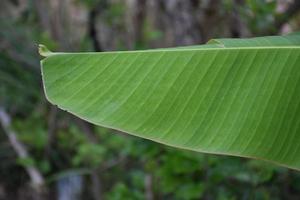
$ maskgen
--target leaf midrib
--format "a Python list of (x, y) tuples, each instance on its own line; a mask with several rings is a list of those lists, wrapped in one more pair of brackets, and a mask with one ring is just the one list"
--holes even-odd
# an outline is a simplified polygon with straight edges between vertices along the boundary
[(121, 51), (117, 51), (97, 52), (70, 52), (72, 53), (66, 52), (59, 52), (51, 53), (46, 57), (41, 61), (43, 61), (47, 58), (57, 55), (91, 55), (99, 54), (97, 55), (110, 54), (123, 54), (138, 53), (157, 52), (162, 52), (160, 53), (167, 52), (180, 52), (199, 51), (208, 51), (227, 50), (258, 50), (267, 49), (265, 50), (273, 49), (277, 49), (275, 50), (282, 49), (300, 49), (300, 46), (260, 46), (258, 47), (225, 47), (209, 48), (205, 48), (185, 49), (172, 49), (172, 48), (165, 50), (167, 49), (157, 49), (141, 50)]

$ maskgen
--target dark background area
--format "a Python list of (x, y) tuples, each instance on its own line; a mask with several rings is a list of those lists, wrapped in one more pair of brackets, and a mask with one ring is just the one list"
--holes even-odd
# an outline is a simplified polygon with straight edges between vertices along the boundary
[(37, 44), (43, 43), (53, 51), (103, 51), (144, 49), (206, 43), (210, 38), (231, 37), (246, 37), (283, 34), (299, 30), (300, 24), (300, 1), (296, 0), (115, 0), (0, 0), (0, 157), (0, 199), (16, 200), (31, 199), (57, 199), (61, 200), (78, 199), (112, 200), (143, 199), (149, 200), (158, 199), (203, 199), (207, 200), (248, 199), (300, 199), (300, 173), (289, 169), (260, 161), (233, 157), (202, 154), (173, 148), (134, 137), (117, 131), (94, 126), (58, 109), (47, 102), (44, 95), (41, 80), (39, 60), (41, 59), (37, 52)]

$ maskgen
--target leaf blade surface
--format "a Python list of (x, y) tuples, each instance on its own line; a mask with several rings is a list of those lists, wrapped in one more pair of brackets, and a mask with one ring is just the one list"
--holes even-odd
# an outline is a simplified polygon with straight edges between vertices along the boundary
[(206, 47), (192, 47), (161, 49), (141, 51), (90, 53), (56, 53), (45, 58), (42, 62), (43, 83), (48, 100), (59, 107), (95, 124), (124, 131), (131, 134), (169, 145), (196, 151), (256, 158), (270, 161), (296, 169), (300, 169), (300, 46), (300, 37), (298, 33), (293, 35), (246, 39), (222, 39), (213, 41)]

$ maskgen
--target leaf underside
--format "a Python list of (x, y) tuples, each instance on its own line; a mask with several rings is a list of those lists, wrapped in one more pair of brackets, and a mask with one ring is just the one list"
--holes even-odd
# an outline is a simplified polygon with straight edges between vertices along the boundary
[(206, 45), (138, 51), (109, 52), (97, 53), (47, 53), (47, 57), (41, 61), (43, 80), (46, 96), (50, 102), (71, 113), (92, 123), (102, 126), (117, 129), (144, 138), (177, 147), (202, 152), (231, 155), (263, 159), (294, 169), (300, 170), (300, 34), (292, 34), (285, 36), (277, 36), (246, 39), (223, 39), (211, 40)]

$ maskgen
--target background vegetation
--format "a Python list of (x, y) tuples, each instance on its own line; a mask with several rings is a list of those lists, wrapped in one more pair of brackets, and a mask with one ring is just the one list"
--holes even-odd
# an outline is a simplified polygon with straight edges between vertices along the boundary
[(176, 149), (133, 137), (117, 131), (93, 126), (62, 111), (46, 102), (42, 88), (37, 44), (41, 43), (56, 51), (98, 51), (142, 49), (205, 43), (209, 38), (228, 37), (242, 37), (281, 34), (299, 30), (300, 22), (300, 1), (293, 0), (165, 0), (12, 0), (1, 0), (0, 5), (0, 170), (0, 199), (113, 199), (220, 199), (300, 199), (300, 173), (260, 161), (232, 157), (207, 155)]

